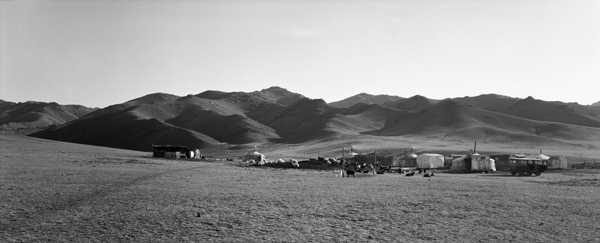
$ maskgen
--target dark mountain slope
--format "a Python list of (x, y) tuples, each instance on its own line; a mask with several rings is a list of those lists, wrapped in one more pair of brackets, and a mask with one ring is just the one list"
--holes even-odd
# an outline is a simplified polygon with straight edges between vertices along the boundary
[(291, 92), (286, 89), (280, 87), (274, 86), (269, 88), (258, 91), (252, 92), (252, 94), (263, 98), (277, 104), (284, 106), (288, 106), (296, 102), (301, 99), (306, 98), (306, 97), (300, 94), (295, 93)]
[(174, 144), (183, 145), (193, 148), (202, 148), (209, 147), (219, 142), (203, 134), (174, 126), (154, 118), (147, 119), (138, 115), (134, 109), (131, 109), (97, 116), (79, 119), (64, 125), (32, 134), (31, 136), (36, 137), (62, 141), (94, 145), (128, 149), (146, 151), (152, 150), (151, 144)]
[(382, 105), (402, 110), (409, 111), (418, 112), (430, 107), (431, 106), (437, 102), (429, 99), (423, 96), (417, 95), (414, 96), (407, 99), (400, 99), (395, 101), (383, 103), (385, 104)]
[(0, 130), (10, 132), (18, 132), (27, 134), (33, 132), (34, 132), (52, 125), (60, 125), (86, 115), (96, 109), (77, 105), (62, 105), (52, 102), (48, 103), (42, 102), (36, 102), (30, 101), (21, 103), (5, 102), (0, 103)]
[(281, 138), (283, 142), (290, 142), (292, 143), (306, 141), (330, 136), (334, 134), (334, 132), (327, 129), (327, 122), (334, 117), (337, 112), (341, 111), (341, 109), (329, 106), (323, 99), (313, 99), (304, 98), (289, 106), (288, 108), (276, 115), (267, 119), (264, 124), (274, 129)]
[(327, 123), (327, 130), (334, 131), (340, 134), (356, 134), (376, 130), (383, 128), (387, 120), (393, 117), (404, 117), (413, 113), (383, 106), (376, 104), (369, 105), (364, 103), (359, 103), (352, 106), (339, 112)]
[(181, 97), (173, 95), (162, 93), (153, 93), (119, 104), (112, 105), (95, 111), (86, 116), (97, 116), (115, 112), (122, 111), (131, 107), (146, 104), (152, 104), (167, 103), (172, 102), (176, 100)]
[(348, 108), (354, 105), (359, 103), (372, 104), (377, 104), (382, 105), (387, 102), (392, 102), (397, 100), (402, 99), (401, 97), (388, 95), (373, 95), (365, 93), (361, 93), (339, 101), (329, 103), (330, 106), (338, 108)]
[(175, 95), (163, 93), (154, 93), (152, 94), (146, 95), (126, 102), (123, 104), (131, 105), (150, 104), (155, 103), (159, 103), (172, 102), (180, 98), (180, 97)]
[(573, 109), (578, 113), (592, 117), (596, 119), (600, 119), (600, 106), (585, 105), (581, 105), (577, 103), (565, 103), (557, 101), (554, 101), (550, 103), (552, 103), (562, 105), (566, 105), (571, 108)]
[[(274, 89), (259, 94), (270, 98), (260, 97), (254, 94), (207, 92), (198, 96), (190, 95), (183, 97), (160, 93), (152, 94), (129, 101), (122, 104), (114, 105), (90, 114), (76, 123), (72, 123), (55, 129), (53, 133), (39, 133), (34, 136), (66, 141), (107, 146), (132, 149), (144, 148), (136, 145), (123, 145), (127, 143), (145, 139), (155, 139), (157, 135), (147, 131), (149, 122), (159, 123), (164, 127), (159, 129), (178, 129), (193, 132), (189, 141), (202, 141), (197, 143), (206, 146), (217, 143), (220, 141), (234, 144), (262, 142), (280, 138), (273, 129), (245, 116), (245, 109), (258, 109), (263, 108), (267, 114), (280, 110), (280, 105), (269, 99), (281, 101), (286, 99), (284, 90)], [(102, 134), (121, 133), (114, 137), (119, 137), (123, 134), (142, 136), (138, 138), (134, 137), (118, 142)], [(90, 139), (79, 139), (81, 133)], [(244, 99), (254, 101), (249, 103), (242, 102)], [(157, 140), (152, 143), (165, 143)], [(124, 127), (131, 130), (122, 131)], [(94, 132), (92, 130), (102, 131), (102, 133)], [(200, 98), (204, 96), (213, 99)]]
[(531, 97), (525, 99), (518, 102), (512, 106), (506, 109), (503, 113), (533, 120), (555, 122), (583, 126), (596, 127), (600, 127), (600, 118), (596, 118), (577, 111), (568, 105), (563, 103), (556, 103), (539, 100), (537, 100)]
[(197, 97), (225, 103), (237, 108), (245, 113), (250, 112), (262, 106), (271, 106), (275, 105), (282, 106), (288, 106), (305, 97), (299, 94), (294, 93), (279, 87), (271, 87), (269, 88), (249, 93), (241, 92), (232, 92), (228, 93), (217, 91), (206, 91), (195, 96)]
[[(472, 139), (488, 139), (501, 140), (505, 142), (516, 141), (533, 141), (578, 139), (585, 140), (591, 137), (600, 138), (600, 130), (561, 124), (535, 121), (484, 110), (450, 100), (445, 100), (421, 112), (409, 116), (388, 120), (384, 128), (366, 134), (390, 136), (407, 135), (434, 136), (442, 138), (449, 137)], [(588, 136), (579, 136), (587, 133)]]
[[(436, 101), (418, 95), (407, 99), (385, 96), (379, 98), (361, 93), (363, 102), (356, 102), (346, 108), (333, 107), (320, 99), (310, 99), (279, 87), (270, 88), (248, 93), (234, 92), (207, 91), (196, 95), (178, 96), (161, 93), (151, 94), (89, 113), (80, 107), (63, 106), (59, 109), (42, 109), (48, 118), (25, 112), (21, 118), (13, 113), (4, 117), (47, 121), (54, 126), (33, 136), (63, 141), (147, 151), (151, 149), (151, 144), (180, 144), (193, 148), (210, 147), (221, 143), (236, 144), (277, 142), (296, 143), (363, 134), (379, 136), (397, 136), (426, 137), (434, 139), (464, 139), (491, 140), (510, 143), (517, 141), (539, 142), (574, 141), (578, 140), (593, 141), (600, 140), (600, 129), (592, 127), (599, 125), (600, 108), (555, 102), (539, 102), (532, 99), (521, 100), (492, 94)], [(0, 101), (0, 112), (6, 112), (14, 103)], [(384, 103), (390, 107), (376, 103)], [(496, 110), (508, 113), (494, 112)]]
[(251, 119), (247, 117), (238, 114), (225, 116), (210, 110), (190, 109), (183, 112), (178, 116), (165, 121), (173, 125), (202, 133), (219, 141), (234, 144), (241, 144), (259, 142), (267, 142), (271, 139), (280, 139), (273, 129)]
[(504, 112), (508, 108), (512, 106), (523, 99), (505, 96), (494, 94), (484, 94), (477, 96), (473, 97), (469, 97), (453, 98), (452, 100), (456, 101), (475, 107), (486, 110), (498, 112)]
[(238, 112), (231, 112), (231, 114), (237, 114), (246, 116), (258, 122), (263, 123), (271, 119), (278, 114), (283, 111), (289, 106), (301, 99), (306, 98), (299, 94), (291, 92), (282, 88), (274, 86), (260, 91), (255, 91), (250, 93), (238, 92), (233, 92), (229, 93), (217, 91), (207, 91), (196, 95), (196, 97), (211, 100), (212, 104), (217, 104), (224, 107), (230, 107), (229, 110), (235, 110)]

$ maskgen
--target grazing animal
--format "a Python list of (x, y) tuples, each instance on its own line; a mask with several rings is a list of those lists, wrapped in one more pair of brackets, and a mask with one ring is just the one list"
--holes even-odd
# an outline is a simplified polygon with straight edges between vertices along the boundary
[(416, 171), (413, 171), (409, 173), (407, 172), (405, 176), (414, 176), (415, 172)]
[(299, 168), (299, 163), (298, 161), (294, 159), (290, 159), (292, 167), (297, 168)]
[(422, 176), (425, 177), (431, 177), (430, 173), (426, 173)]
[[(357, 166), (352, 164), (348, 164), (344, 169), (346, 172), (346, 176), (348, 179), (350, 175), (352, 175), (354, 179), (355, 178), (355, 174), (356, 168)], [(359, 164), (358, 166), (360, 166)]]
[(350, 175), (352, 175), (354, 179), (355, 177), (355, 171), (351, 170), (346, 170), (346, 176), (348, 179)]

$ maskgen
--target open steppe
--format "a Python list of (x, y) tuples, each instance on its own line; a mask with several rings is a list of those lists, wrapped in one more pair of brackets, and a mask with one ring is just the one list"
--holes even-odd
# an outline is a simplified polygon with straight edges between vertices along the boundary
[[(0, 133), (0, 240), (10, 242), (63, 241), (76, 242), (115, 242), (119, 241), (158, 242), (188, 241), (193, 242), (398, 242), (600, 242), (600, 170), (568, 170), (545, 173), (539, 177), (512, 176), (502, 172), (487, 174), (455, 174), (440, 172), (431, 178), (393, 174), (376, 175), (361, 174), (354, 178), (339, 178), (330, 170), (282, 169), (242, 166), (239, 162), (219, 161), (168, 160), (151, 158), (151, 153), (66, 143)], [(300, 151), (300, 146), (270, 148), (272, 154), (286, 156), (288, 152)], [(319, 146), (307, 144), (312, 150)], [(586, 154), (582, 147), (577, 153)]]

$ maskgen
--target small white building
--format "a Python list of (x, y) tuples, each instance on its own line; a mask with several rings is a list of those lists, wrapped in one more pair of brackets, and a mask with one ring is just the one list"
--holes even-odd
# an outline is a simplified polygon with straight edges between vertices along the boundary
[(439, 154), (421, 154), (417, 156), (417, 169), (431, 169), (440, 168), (444, 166), (444, 156)]

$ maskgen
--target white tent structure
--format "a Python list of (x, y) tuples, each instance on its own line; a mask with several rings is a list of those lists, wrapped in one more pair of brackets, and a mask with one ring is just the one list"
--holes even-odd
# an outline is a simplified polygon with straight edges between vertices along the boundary
[(265, 159), (265, 155), (262, 154), (258, 152), (254, 151), (252, 152), (250, 152), (244, 156), (243, 160), (246, 161), (250, 161), (252, 160), (257, 163), (263, 162), (264, 164)]
[(439, 168), (444, 166), (444, 156), (439, 154), (422, 154), (417, 156), (417, 169), (432, 169)]
[(547, 166), (548, 164), (548, 169), (567, 169), (568, 165), (567, 164), (567, 158), (564, 156), (551, 156), (548, 161)]
[(496, 171), (494, 160), (487, 156), (481, 155), (476, 153), (474, 154), (469, 154), (462, 157), (456, 159), (452, 161), (451, 171), (456, 172), (485, 172)]
[(417, 155), (413, 153), (409, 153), (411, 154), (406, 154), (402, 156), (393, 159), (392, 166), (394, 167), (398, 167), (402, 169), (416, 168), (417, 166)]

